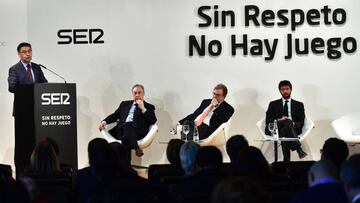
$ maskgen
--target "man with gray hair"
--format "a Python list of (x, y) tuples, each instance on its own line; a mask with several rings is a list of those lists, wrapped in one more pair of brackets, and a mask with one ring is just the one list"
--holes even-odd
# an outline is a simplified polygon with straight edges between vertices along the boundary
[(356, 154), (352, 156), (342, 165), (340, 176), (344, 184), (345, 191), (347, 195), (348, 199), (348, 202), (355, 203), (360, 203), (360, 154)]
[(291, 201), (291, 203), (316, 203), (320, 202), (333, 203), (345, 203), (347, 199), (342, 183), (337, 179), (338, 175), (337, 168), (331, 161), (327, 160), (321, 160), (314, 163), (311, 167), (308, 173), (308, 180), (309, 188), (305, 191), (295, 196)]
[(196, 157), (200, 147), (197, 143), (190, 141), (183, 144), (182, 145), (180, 149), (180, 157), (181, 165), (185, 173), (185, 175), (191, 175), (195, 173), (196, 171)]
[(108, 132), (115, 138), (119, 140), (124, 144), (130, 148), (135, 150), (137, 156), (142, 156), (143, 152), (138, 145), (137, 140), (143, 139), (149, 131), (149, 127), (154, 124), (157, 120), (155, 113), (155, 108), (153, 104), (148, 103), (144, 100), (145, 92), (144, 86), (140, 84), (135, 84), (132, 88), (132, 100), (122, 101), (116, 111), (105, 118), (99, 125), (99, 129), (100, 131), (105, 129), (107, 124), (117, 122), (117, 125), (112, 129)]

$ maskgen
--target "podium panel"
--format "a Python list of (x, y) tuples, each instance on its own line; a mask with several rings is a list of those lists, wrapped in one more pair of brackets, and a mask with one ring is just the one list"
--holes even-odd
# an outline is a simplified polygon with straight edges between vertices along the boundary
[(77, 169), (77, 128), (76, 105), (76, 84), (50, 83), (41, 83), (43, 84), (23, 85), (16, 88), (14, 106), (15, 116), (15, 163), (17, 174), (29, 165), (31, 153), (34, 147), (41, 141), (48, 137), (54, 140), (59, 146), (59, 162), (65, 164), (72, 165), (75, 170)]

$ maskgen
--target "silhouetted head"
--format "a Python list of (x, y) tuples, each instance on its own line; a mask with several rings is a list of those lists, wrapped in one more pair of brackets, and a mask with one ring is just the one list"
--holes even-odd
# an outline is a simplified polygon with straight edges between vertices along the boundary
[(178, 139), (171, 139), (168, 144), (166, 151), (167, 158), (171, 165), (177, 168), (179, 168), (181, 167), (180, 158), (180, 149), (182, 145), (182, 144), (186, 143), (182, 140)]
[(130, 167), (131, 167), (131, 150), (125, 145), (121, 143), (117, 142), (113, 142), (109, 144), (110, 148), (115, 152), (117, 163), (119, 169), (126, 169)]
[(356, 154), (352, 156), (346, 161), (345, 161), (341, 168), (340, 175), (342, 181), (343, 181), (345, 189), (346, 192), (350, 201), (357, 195), (360, 194), (360, 154)]
[(30, 160), (31, 168), (35, 173), (46, 174), (50, 174), (60, 172), (60, 166), (58, 158), (52, 146), (48, 143), (44, 141), (38, 144), (32, 152)]
[(192, 141), (190, 141), (183, 144), (180, 149), (180, 155), (181, 165), (186, 174), (191, 174), (195, 172), (196, 170), (196, 160), (197, 154), (200, 149), (200, 146), (196, 143)]
[(88, 156), (90, 164), (93, 157), (95, 152), (97, 148), (99, 148), (104, 147), (108, 145), (108, 143), (105, 139), (101, 138), (95, 138), (89, 142), (88, 147)]
[(226, 150), (229, 157), (231, 161), (231, 162), (235, 162), (238, 154), (241, 150), (249, 146), (248, 142), (244, 136), (242, 135), (234, 135), (227, 141), (226, 146)]
[(319, 180), (332, 178), (333, 179), (337, 179), (338, 175), (338, 171), (337, 168), (334, 163), (329, 160), (321, 160), (319, 161), (314, 163), (311, 167), (308, 173), (308, 183), (310, 187), (317, 185)]
[(221, 168), (222, 166), (222, 156), (221, 151), (217, 148), (213, 146), (204, 146), (203, 148), (202, 146), (197, 154), (196, 163), (200, 170), (210, 168)]
[(116, 154), (113, 149), (111, 149), (109, 143), (108, 145), (107, 141), (101, 138), (96, 138), (91, 141), (90, 142), (88, 147), (89, 155), (89, 160), (90, 166), (94, 174), (100, 179), (107, 181), (109, 181), (114, 178), (117, 170), (118, 164), (116, 156)]
[(330, 138), (326, 140), (322, 148), (321, 153), (321, 159), (324, 159), (332, 161), (338, 168), (339, 169), (344, 161), (346, 160), (349, 154), (349, 150), (347, 145), (344, 141), (337, 138)]
[(60, 152), (59, 147), (55, 140), (51, 139), (53, 138), (46, 137), (45, 140), (45, 142), (49, 143), (53, 148), (57, 156), (59, 156)]
[(212, 197), (212, 203), (265, 203), (269, 202), (269, 196), (261, 186), (252, 180), (247, 178), (232, 177), (222, 180), (217, 186), (214, 190)]
[(242, 176), (251, 177), (253, 177), (262, 180), (268, 178), (270, 173), (270, 167), (266, 159), (262, 153), (259, 149), (253, 146), (248, 146), (250, 147), (245, 148), (239, 152), (237, 159), (235, 163), (235, 174)]

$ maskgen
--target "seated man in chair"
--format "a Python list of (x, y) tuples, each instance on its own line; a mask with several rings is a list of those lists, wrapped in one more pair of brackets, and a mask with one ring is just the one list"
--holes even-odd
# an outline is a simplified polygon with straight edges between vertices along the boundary
[(99, 128), (100, 131), (105, 129), (106, 125), (118, 121), (117, 125), (112, 129), (109, 132), (113, 137), (122, 141), (122, 143), (128, 146), (132, 149), (135, 149), (137, 156), (143, 156), (143, 151), (138, 147), (137, 141), (145, 137), (149, 130), (150, 125), (154, 125), (157, 120), (155, 114), (155, 107), (151, 104), (144, 101), (144, 86), (139, 84), (135, 84), (132, 89), (133, 100), (129, 100), (121, 102), (117, 110), (112, 114), (107, 117), (100, 123)]
[(227, 122), (233, 114), (234, 110), (232, 106), (225, 101), (224, 100), (227, 94), (227, 88), (224, 84), (219, 84), (215, 86), (213, 91), (213, 95), (212, 99), (204, 99), (199, 107), (191, 114), (181, 120), (177, 123), (182, 125), (187, 123), (190, 125), (195, 123), (198, 129), (199, 135), (200, 140), (207, 138), (212, 133), (223, 123)]
[[(266, 121), (265, 134), (269, 135), (271, 134), (267, 127), (269, 123), (271, 123), (277, 120), (277, 123), (280, 137), (284, 137), (295, 138), (302, 133), (302, 129), (304, 125), (304, 121), (305, 117), (304, 107), (303, 103), (295, 100), (291, 98), (292, 84), (288, 80), (284, 80), (279, 82), (278, 88), (283, 98), (270, 102), (268, 109), (266, 113)], [(302, 150), (300, 141), (285, 141), (281, 143), (284, 159), (284, 161), (290, 161), (290, 149), (298, 151), (299, 158), (304, 158), (307, 154)]]

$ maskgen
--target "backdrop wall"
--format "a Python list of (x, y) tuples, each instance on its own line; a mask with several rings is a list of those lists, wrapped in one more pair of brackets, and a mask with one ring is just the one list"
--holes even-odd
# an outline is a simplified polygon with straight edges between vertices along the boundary
[[(157, 142), (169, 140), (169, 128), (197, 107), (202, 99), (211, 97), (212, 88), (219, 82), (226, 84), (229, 90), (227, 100), (235, 109), (230, 129), (231, 134), (240, 133), (245, 135), (251, 144), (259, 147), (272, 162), (271, 146), (254, 140), (262, 138), (254, 124), (263, 117), (270, 101), (280, 98), (277, 85), (280, 80), (287, 79), (293, 82), (293, 98), (304, 102), (307, 115), (315, 121), (316, 127), (303, 144), (309, 154), (308, 159), (319, 159), (319, 150), (326, 139), (335, 135), (330, 125), (331, 121), (342, 115), (360, 111), (360, 97), (355, 91), (360, 84), (358, 67), (360, 63), (358, 51), (350, 54), (342, 52), (341, 59), (331, 60), (324, 54), (294, 55), (289, 61), (284, 59), (287, 49), (286, 38), (289, 33), (295, 38), (312, 38), (320, 37), (325, 40), (335, 37), (352, 37), (359, 41), (360, 27), (358, 22), (360, 2), (356, 0), (347, 0), (315, 1), (305, 0), (289, 2), (285, 0), (271, 1), (214, 1), (188, 0), (184, 1), (166, 0), (145, 1), (141, 0), (102, 1), (88, 0), (69, 1), (39, 0), (3, 0), (0, 7), (1, 27), (0, 42), (6, 42), (0, 48), (2, 70), (0, 92), (3, 109), (0, 113), (2, 136), (0, 152), (0, 162), (13, 164), (14, 134), (11, 114), (13, 95), (7, 91), (7, 72), (9, 67), (17, 62), (16, 46), (19, 42), (28, 41), (33, 44), (33, 61), (42, 64), (54, 70), (71, 82), (77, 83), (79, 168), (87, 166), (87, 143), (92, 139), (99, 136), (98, 125), (101, 120), (116, 109), (120, 101), (131, 98), (131, 86), (135, 83), (144, 84), (146, 89), (146, 100), (156, 106), (159, 129), (155, 142), (146, 151), (141, 164), (161, 163), (166, 161), (164, 153), (166, 146)], [(324, 25), (324, 18), (320, 18), (320, 25), (312, 26), (305, 22), (293, 32), (290, 25), (282, 26), (253, 26), (245, 26), (244, 9), (246, 5), (256, 5), (261, 11), (269, 9), (275, 12), (282, 9), (320, 10), (327, 5), (333, 11), (339, 7), (346, 11), (346, 23), (339, 25)], [(244, 33), (250, 39), (267, 39), (271, 42), (278, 38), (277, 50), (273, 59), (268, 61), (263, 60), (267, 55), (265, 51), (261, 56), (243, 55), (240, 49), (235, 56), (231, 55), (230, 36), (234, 34), (240, 42)], [(214, 16), (214, 5), (218, 5), (217, 11), (232, 10), (235, 14), (235, 25), (199, 28), (198, 24), (206, 22), (197, 14), (200, 6), (209, 6), (213, 9), (203, 12), (210, 16)], [(208, 41), (215, 39), (222, 42), (222, 53), (218, 56), (200, 55), (189, 56), (189, 35), (195, 35), (199, 40), (201, 35), (205, 35)], [(62, 82), (59, 78), (45, 71), (46, 76), (50, 82)], [(57, 44), (68, 42), (71, 36), (71, 44)], [(74, 42), (74, 34), (76, 39), (80, 44)]]

